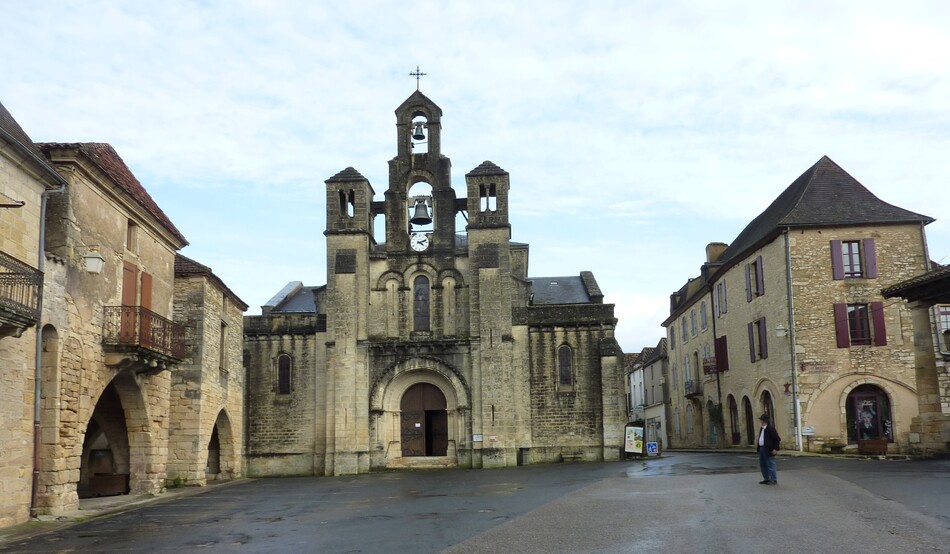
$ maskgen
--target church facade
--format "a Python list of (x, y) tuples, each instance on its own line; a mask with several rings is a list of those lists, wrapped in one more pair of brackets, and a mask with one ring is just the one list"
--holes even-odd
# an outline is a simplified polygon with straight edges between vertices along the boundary
[[(451, 161), (441, 153), (441, 109), (418, 90), (396, 109), (397, 154), (389, 163), (389, 185), (380, 201), (371, 185), (357, 170), (348, 167), (326, 181), (327, 284), (313, 287), (293, 281), (262, 308), (262, 315), (244, 317), (247, 410), (246, 457), (248, 475), (341, 475), (395, 468), (436, 467), (498, 467), (561, 461), (619, 459), (626, 419), (621, 351), (614, 336), (616, 320), (591, 272), (569, 277), (528, 278), (528, 245), (511, 241), (509, 217), (509, 174), (488, 160), (465, 175), (466, 194), (459, 198), (451, 185)], [(381, 219), (386, 238), (375, 239)]]

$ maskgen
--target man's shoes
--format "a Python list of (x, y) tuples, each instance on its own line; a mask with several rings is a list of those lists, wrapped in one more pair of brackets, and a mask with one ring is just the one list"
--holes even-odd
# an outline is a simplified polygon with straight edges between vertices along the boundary
[(768, 480), (762, 480), (764, 481), (760, 481), (759, 484), (766, 485), (768, 485), (772, 483), (772, 481)]
[(777, 485), (777, 480), (772, 480), (767, 482), (769, 483), (767, 484), (772, 485)]

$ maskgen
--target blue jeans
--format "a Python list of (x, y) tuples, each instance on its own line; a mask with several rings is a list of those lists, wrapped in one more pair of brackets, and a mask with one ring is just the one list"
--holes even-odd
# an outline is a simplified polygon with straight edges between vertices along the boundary
[(766, 450), (764, 446), (759, 448), (759, 459), (760, 469), (764, 480), (777, 481), (777, 474), (776, 461), (774, 456), (772, 456), (771, 451)]

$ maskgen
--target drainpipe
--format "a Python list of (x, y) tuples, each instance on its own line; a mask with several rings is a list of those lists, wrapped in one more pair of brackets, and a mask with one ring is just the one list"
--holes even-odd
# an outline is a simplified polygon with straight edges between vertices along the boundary
[(791, 259), (790, 252), (789, 229), (787, 226), (783, 232), (785, 247), (785, 252), (788, 310), (788, 338), (790, 351), (791, 369), (791, 376), (796, 448), (798, 451), (802, 451), (801, 417), (800, 411), (797, 373), (797, 360), (795, 348), (795, 326), (792, 284)]

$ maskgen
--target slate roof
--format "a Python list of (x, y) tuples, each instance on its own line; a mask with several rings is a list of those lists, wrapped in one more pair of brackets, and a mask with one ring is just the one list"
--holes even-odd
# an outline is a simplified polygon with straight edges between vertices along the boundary
[(468, 176), (479, 176), (502, 175), (508, 175), (509, 173), (492, 162), (487, 160), (465, 175)]
[(111, 145), (107, 143), (37, 143), (37, 145), (49, 158), (49, 153), (54, 150), (67, 149), (78, 149), (90, 161), (111, 178), (113, 182), (128, 194), (163, 226), (172, 235), (187, 246), (188, 242), (167, 216), (155, 202)]
[(368, 180), (355, 169), (352, 167), (347, 167), (325, 181), (326, 182), (342, 182), (365, 181)]
[(650, 354), (642, 360), (643, 365), (648, 365), (657, 360), (668, 357), (667, 346), (667, 339), (663, 336), (658, 342), (656, 346), (652, 348)]
[(724, 252), (718, 261), (726, 262), (744, 252), (784, 227), (830, 227), (835, 226), (933, 222), (933, 218), (903, 209), (882, 201), (827, 156), (823, 157), (807, 170), (787, 188), (758, 216), (749, 223)]
[(588, 294), (582, 278), (578, 275), (568, 277), (536, 277), (527, 279), (531, 284), (534, 305), (571, 304), (584, 304), (591, 303), (591, 299)]
[(201, 264), (177, 252), (174, 265), (175, 276), (190, 276), (194, 275), (203, 276), (209, 279), (225, 292), (235, 303), (241, 307), (243, 312), (247, 310), (248, 305), (244, 302), (228, 287), (224, 283), (221, 279), (214, 274), (210, 267)]
[(13, 117), (11, 113), (0, 102), (0, 131), (7, 139), (12, 141), (15, 147), (20, 150), (24, 154), (34, 159), (34, 162), (50, 175), (56, 181), (61, 184), (66, 184), (65, 180), (48, 162), (41, 151)]

